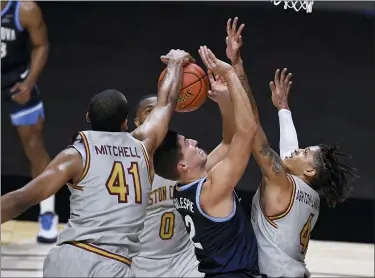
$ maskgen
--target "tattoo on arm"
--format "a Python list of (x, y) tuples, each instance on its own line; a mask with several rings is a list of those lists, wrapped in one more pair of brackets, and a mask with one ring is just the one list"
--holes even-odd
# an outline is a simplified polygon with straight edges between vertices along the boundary
[(256, 111), (257, 114), (258, 109), (254, 96), (247, 78), (246, 74), (245, 74), (238, 76), (239, 79), (248, 96), (249, 99), (252, 107), (254, 111)]
[(262, 145), (259, 151), (261, 155), (265, 156), (266, 157), (270, 157), (272, 160), (272, 170), (276, 176), (280, 175), (281, 172), (283, 168), (283, 164), (281, 159), (279, 155), (271, 148), (267, 140), (262, 144)]

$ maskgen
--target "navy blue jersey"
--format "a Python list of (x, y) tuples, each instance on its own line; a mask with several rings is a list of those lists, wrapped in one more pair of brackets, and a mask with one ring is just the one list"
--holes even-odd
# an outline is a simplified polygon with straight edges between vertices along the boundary
[(184, 220), (188, 234), (194, 243), (196, 256), (199, 261), (199, 271), (209, 275), (241, 271), (242, 270), (252, 273), (258, 273), (258, 263), (257, 242), (250, 220), (245, 213), (233, 195), (234, 206), (232, 213), (227, 218), (217, 218), (207, 215), (200, 206), (200, 194), (205, 178), (186, 185), (176, 185), (174, 192), (174, 203), (176, 208)]

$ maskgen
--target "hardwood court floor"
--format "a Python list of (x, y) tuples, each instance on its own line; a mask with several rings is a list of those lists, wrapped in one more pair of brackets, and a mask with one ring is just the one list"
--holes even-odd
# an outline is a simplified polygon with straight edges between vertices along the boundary
[[(374, 277), (374, 244), (361, 244), (330, 242), (317, 241), (311, 240), (307, 254), (306, 263), (311, 272), (313, 277)], [(34, 222), (16, 221), (12, 221), (1, 225), (1, 277), (42, 277), (42, 270), (44, 257), (52, 246), (37, 244), (35, 238), (38, 231), (38, 223)]]

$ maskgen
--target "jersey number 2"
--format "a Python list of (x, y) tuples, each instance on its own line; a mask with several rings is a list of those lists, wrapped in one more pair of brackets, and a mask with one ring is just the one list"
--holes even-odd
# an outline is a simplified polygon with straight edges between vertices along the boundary
[[(129, 188), (126, 182), (126, 178), (124, 168), (122, 163), (118, 161), (115, 161), (106, 184), (107, 189), (110, 195), (114, 195), (118, 197), (118, 203), (128, 203)], [(137, 162), (131, 162), (130, 166), (127, 170), (128, 174), (132, 176), (134, 188), (135, 196), (135, 203), (140, 204), (142, 203), (142, 194), (141, 187), (139, 170)]]
[(301, 254), (305, 254), (307, 250), (310, 238), (311, 230), (311, 223), (314, 216), (314, 215), (315, 214), (311, 213), (307, 221), (303, 227), (300, 233), (300, 240), (301, 250)]
[(190, 216), (191, 215), (186, 215), (184, 219), (185, 219), (185, 225), (190, 228), (190, 231), (189, 236), (195, 247), (195, 248), (199, 249), (203, 249), (202, 245), (198, 242), (196, 242), (192, 239), (195, 237), (196, 233), (196, 232), (193, 220), (192, 219)]
[(1, 58), (2, 58), (6, 57), (7, 53), (7, 44), (3, 42), (1, 42)]

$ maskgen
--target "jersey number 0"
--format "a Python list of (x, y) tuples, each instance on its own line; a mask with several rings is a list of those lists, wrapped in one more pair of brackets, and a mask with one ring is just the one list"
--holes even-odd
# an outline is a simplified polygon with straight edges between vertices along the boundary
[(172, 238), (174, 234), (175, 218), (175, 214), (172, 212), (166, 212), (162, 215), (161, 220), (159, 234), (159, 235), (162, 240), (168, 240)]
[[(115, 161), (106, 184), (107, 189), (110, 195), (114, 195), (118, 197), (118, 203), (128, 203), (129, 187), (126, 181), (125, 171), (122, 162)], [(138, 163), (136, 162), (131, 162), (130, 168), (127, 168), (127, 173), (132, 177), (134, 188), (135, 195), (134, 202), (138, 204), (142, 204), (142, 194), (140, 178)]]

